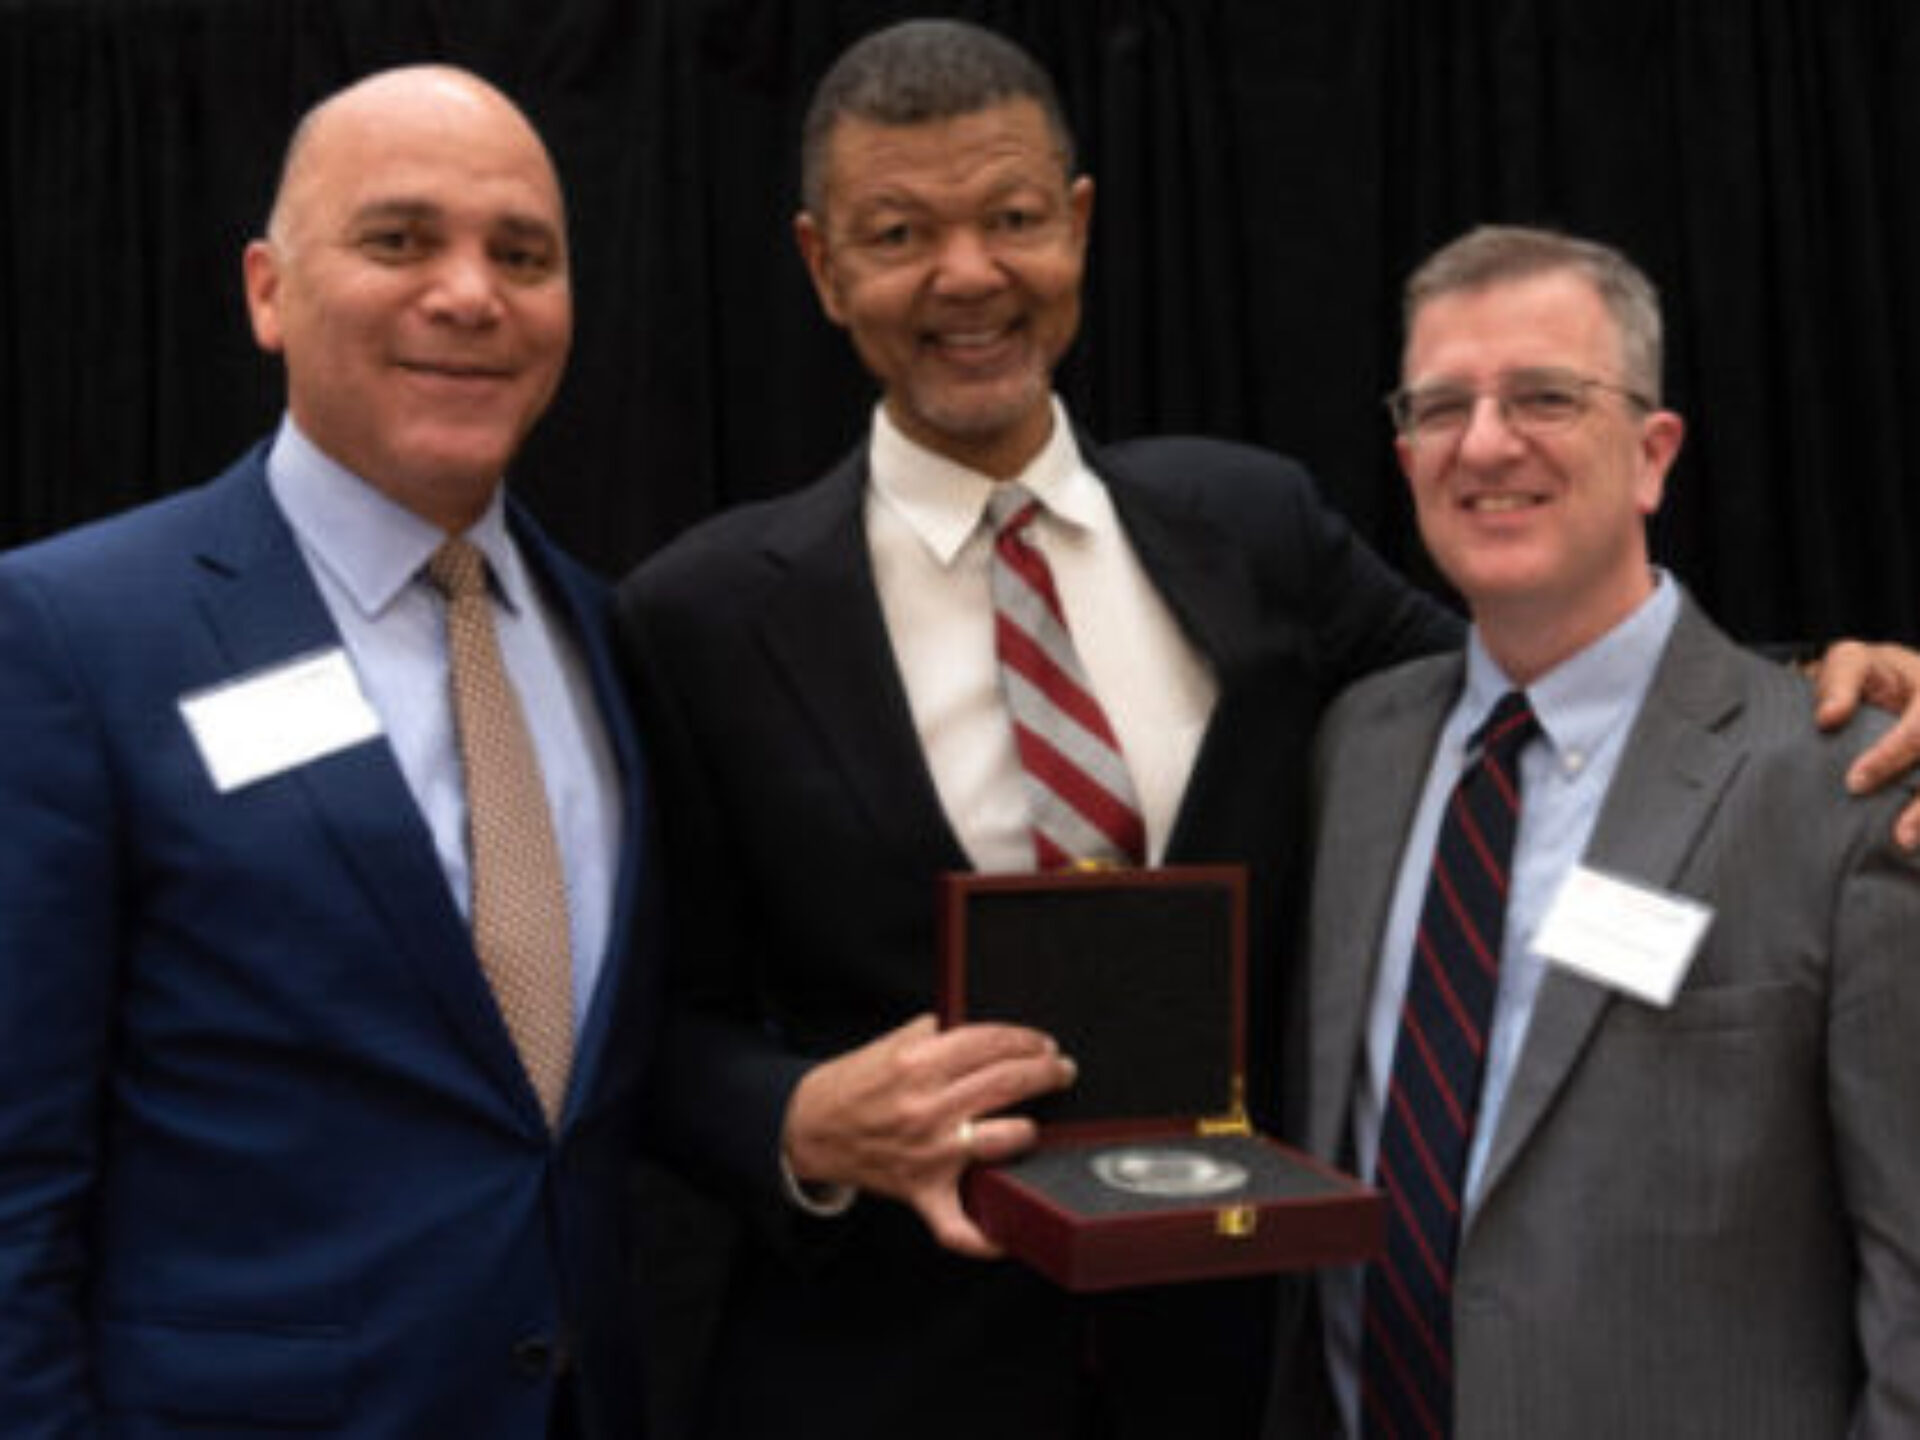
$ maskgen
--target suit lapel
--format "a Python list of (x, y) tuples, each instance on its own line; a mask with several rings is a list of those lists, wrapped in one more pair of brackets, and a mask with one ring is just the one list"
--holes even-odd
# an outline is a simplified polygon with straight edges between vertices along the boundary
[(821, 740), (887, 846), (921, 856), (935, 870), (966, 869), (970, 864), (946, 816), (920, 743), (878, 600), (862, 513), (866, 474), (863, 448), (797, 502), (791, 522), (767, 548), (768, 561), (783, 572), (782, 582), (772, 587), (760, 631), (763, 646), (797, 706), (809, 714)]
[[(355, 746), (299, 768), (287, 777), (331, 839), (342, 868), (360, 888), (372, 912), (381, 916), (460, 1039), (510, 1094), (523, 1095), (531, 1117), (538, 1120), (538, 1105), (472, 950), (469, 933), (448, 890), (427, 829), (387, 742)], [(201, 607), (237, 677), (340, 644), (339, 636), (290, 529), (267, 491), (261, 451), (217, 482), (215, 517), (199, 556)]]
[[(1219, 763), (1214, 757), (1234, 754), (1246, 735), (1240, 702), (1264, 626), (1243, 550), (1193, 514), (1170, 490), (1130, 471), (1081, 437), (1081, 449), (1106, 485), (1119, 520), (1144, 569), (1186, 637), (1212, 669), (1219, 689), (1214, 713), (1199, 748), (1169, 836), (1165, 857), (1169, 863), (1206, 851), (1205, 833), (1209, 819), (1241, 803), (1245, 777), (1237, 765)], [(1258, 717), (1263, 723), (1271, 718), (1263, 709)]]
[(1082, 448), (1104, 481), (1123, 527), (1147, 573), (1190, 640), (1220, 673), (1223, 692), (1229, 676), (1241, 667), (1249, 638), (1257, 634), (1254, 592), (1240, 547), (1231, 545), (1160, 487), (1153, 486), (1110, 460), (1081, 437)]
[(1309, 1144), (1317, 1154), (1335, 1156), (1345, 1151), (1351, 1128), (1348, 1124), (1395, 879), (1440, 728), (1460, 686), (1461, 660), (1447, 655), (1406, 672), (1405, 683), (1383, 694), (1374, 716), (1347, 729), (1341, 770), (1352, 779), (1326, 798), (1316, 854), (1372, 857), (1365, 863), (1336, 869), (1316, 863), (1309, 1032), (1312, 1051)]
[[(1745, 749), (1725, 732), (1743, 704), (1743, 694), (1728, 643), (1683, 594), (1681, 612), (1598, 818), (1582, 863), (1651, 886), (1672, 888), (1742, 762)], [(1607, 988), (1550, 966), (1542, 983), (1521, 1056), (1507, 1095), (1482, 1182), (1480, 1210), (1547, 1115), (1613, 1000)]]

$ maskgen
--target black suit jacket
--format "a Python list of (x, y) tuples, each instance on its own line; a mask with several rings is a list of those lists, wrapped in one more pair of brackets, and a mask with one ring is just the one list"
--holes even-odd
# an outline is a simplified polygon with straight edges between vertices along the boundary
[[(692, 532), (632, 575), (619, 594), (620, 627), (657, 760), (668, 832), (682, 999), (661, 1081), (683, 1152), (762, 1212), (738, 1260), (723, 1322), (712, 1434), (1068, 1436), (1083, 1408), (1089, 1343), (1102, 1392), (1141, 1433), (1225, 1434), (1250, 1407), (1220, 1371), (1260, 1375), (1267, 1302), (1264, 1286), (1194, 1286), (1075, 1301), (1010, 1263), (984, 1265), (943, 1254), (904, 1207), (867, 1199), (837, 1222), (798, 1217), (779, 1198), (776, 1161), (787, 1096), (809, 1063), (863, 1044), (933, 1003), (935, 877), (969, 863), (944, 814), (919, 743), (874, 588), (862, 517), (865, 447), (805, 492), (725, 514)], [(1081, 442), (1147, 572), (1219, 683), (1218, 701), (1169, 840), (1167, 862), (1243, 861), (1253, 877), (1252, 1104), (1271, 1125), (1280, 1113), (1275, 1047), (1289, 961), (1279, 942), (1300, 874), (1307, 748), (1323, 704), (1350, 678), (1387, 662), (1455, 642), (1458, 623), (1391, 573), (1317, 497), (1304, 471), (1263, 451), (1198, 439), (1160, 439), (1103, 449)], [(1191, 1423), (1214, 1400), (1232, 1420)]]

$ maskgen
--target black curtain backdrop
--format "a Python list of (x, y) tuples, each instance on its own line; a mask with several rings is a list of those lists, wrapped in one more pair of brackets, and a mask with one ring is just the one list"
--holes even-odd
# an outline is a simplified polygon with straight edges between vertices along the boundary
[[(1077, 415), (1105, 437), (1187, 429), (1249, 439), (1300, 456), (1383, 552), (1426, 580), (1379, 402), (1397, 371), (1399, 281), (1419, 256), (1477, 221), (1551, 222), (1619, 243), (1651, 272), (1668, 302), (1670, 399), (1692, 422), (1655, 547), (1737, 635), (1784, 640), (1852, 632), (1920, 640), (1920, 437), (1905, 422), (1920, 380), (1920, 3), (1895, 0), (1009, 0), (927, 5), (830, 0), (0, 0), (0, 548), (207, 478), (273, 425), (281, 408), (278, 364), (254, 351), (241, 300), (239, 251), (263, 221), (289, 127), (311, 102), (366, 71), (439, 58), (477, 68), (522, 101), (548, 136), (571, 199), (578, 323), (571, 374), (514, 480), (564, 543), (612, 575), (715, 509), (805, 484), (860, 434), (872, 393), (841, 336), (820, 318), (790, 238), (798, 118), (814, 79), (845, 43), (876, 25), (917, 13), (959, 13), (1007, 31), (1056, 72), (1097, 189), (1086, 328), (1061, 380)], [(665, 1175), (636, 1182), (656, 1435), (688, 1433), (725, 1226)]]
[(277, 363), (253, 350), (241, 303), (238, 252), (262, 220), (290, 123), (315, 98), (370, 69), (430, 57), (471, 65), (521, 99), (550, 138), (571, 199), (580, 325), (569, 381), (514, 478), (562, 540), (614, 574), (713, 509), (804, 484), (858, 435), (872, 394), (841, 337), (819, 317), (790, 239), (798, 113), (819, 70), (853, 36), (908, 13), (964, 13), (1016, 36), (1057, 73), (1098, 190), (1086, 329), (1062, 379), (1075, 411), (1102, 436), (1189, 429), (1246, 438), (1298, 455), (1385, 553), (1424, 577), (1378, 399), (1395, 375), (1398, 280), (1423, 252), (1479, 220), (1552, 222), (1618, 242), (1651, 271), (1668, 302), (1670, 396), (1693, 426), (1655, 546), (1732, 629), (1745, 636), (1920, 635), (1920, 441), (1904, 422), (1920, 375), (1920, 201), (1911, 182), (1920, 130), (1920, 6), (1899, 0), (1016, 0), (924, 6), (812, 0), (0, 0), (0, 545), (11, 545), (207, 477), (273, 424), (281, 402)]

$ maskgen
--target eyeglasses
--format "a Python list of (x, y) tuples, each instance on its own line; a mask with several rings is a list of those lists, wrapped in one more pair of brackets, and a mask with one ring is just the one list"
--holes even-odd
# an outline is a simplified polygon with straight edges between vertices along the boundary
[(1384, 399), (1397, 433), (1412, 442), (1455, 440), (1469, 427), (1481, 396), (1493, 397), (1502, 422), (1517, 433), (1529, 437), (1564, 430), (1582, 418), (1591, 408), (1595, 390), (1616, 394), (1641, 411), (1649, 412), (1657, 408), (1652, 400), (1638, 391), (1595, 377), (1558, 369), (1527, 369), (1505, 373), (1489, 391), (1447, 382), (1396, 390)]

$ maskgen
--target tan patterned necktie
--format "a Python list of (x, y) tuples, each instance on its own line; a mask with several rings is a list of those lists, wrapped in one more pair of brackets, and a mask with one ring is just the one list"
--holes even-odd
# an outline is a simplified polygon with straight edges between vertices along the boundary
[(449, 539), (431, 556), (426, 574), (445, 596), (454, 709), (467, 793), (472, 884), (472, 932), (477, 955), (551, 1127), (556, 1126), (563, 1105), (573, 1050), (571, 955), (565, 879), (537, 758), (519, 700), (504, 667), (495, 629), (484, 556), (466, 540)]

